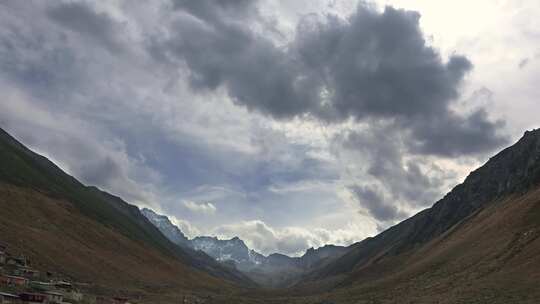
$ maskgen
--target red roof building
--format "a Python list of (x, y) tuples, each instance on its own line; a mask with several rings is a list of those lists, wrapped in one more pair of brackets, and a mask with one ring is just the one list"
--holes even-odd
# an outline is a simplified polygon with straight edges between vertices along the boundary
[(0, 275), (0, 285), (17, 286), (25, 286), (27, 285), (29, 280), (23, 277), (6, 275)]

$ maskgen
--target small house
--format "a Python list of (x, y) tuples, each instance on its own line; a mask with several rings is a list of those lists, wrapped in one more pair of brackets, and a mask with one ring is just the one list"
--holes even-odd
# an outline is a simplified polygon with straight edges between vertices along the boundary
[(50, 291), (55, 289), (55, 288), (54, 284), (49, 282), (35, 281), (30, 281), (29, 284), (30, 288), (41, 291)]
[(40, 274), (41, 273), (37, 270), (27, 267), (20, 267), (18, 270), (21, 276), (23, 276), (27, 278), (39, 278)]
[(47, 297), (45, 294), (35, 293), (22, 293), (18, 295), (20, 299), (23, 303), (46, 303)]
[(19, 296), (17, 295), (1, 292), (0, 293), (0, 304), (12, 304), (21, 303)]
[(63, 293), (54, 291), (47, 291), (49, 292), (45, 292), (45, 294), (47, 297), (47, 303), (55, 304), (59, 304), (63, 303), (64, 296)]
[(72, 290), (73, 288), (72, 284), (68, 282), (64, 281), (58, 281), (55, 283), (55, 287), (62, 290), (67, 291)]
[(0, 285), (15, 286), (26, 286), (28, 283), (28, 279), (23, 277), (6, 275), (1, 275), (0, 278)]

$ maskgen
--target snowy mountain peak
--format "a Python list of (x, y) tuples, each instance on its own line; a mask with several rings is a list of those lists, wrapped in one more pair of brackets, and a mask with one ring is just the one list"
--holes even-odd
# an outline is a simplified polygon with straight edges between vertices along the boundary
[(167, 216), (160, 215), (149, 209), (144, 208), (142, 212), (165, 236), (178, 245), (187, 247), (194, 250), (201, 251), (205, 253), (219, 262), (228, 263), (232, 262), (239, 270), (251, 275), (254, 280), (268, 284), (273, 284), (260, 279), (259, 275), (271, 277), (283, 272), (293, 271), (298, 274), (307, 271), (313, 266), (329, 258), (342, 256), (348, 248), (344, 247), (329, 245), (315, 249), (310, 247), (302, 257), (291, 257), (277, 253), (265, 256), (249, 248), (242, 239), (236, 236), (230, 239), (220, 239), (215, 236), (200, 236), (196, 237), (191, 240), (185, 237), (181, 230), (171, 222)]
[(155, 226), (171, 241), (176, 244), (182, 246), (186, 246), (190, 247), (189, 240), (177, 226), (173, 224), (167, 216), (161, 215), (154, 212), (154, 211), (147, 208), (142, 208), (141, 213)]

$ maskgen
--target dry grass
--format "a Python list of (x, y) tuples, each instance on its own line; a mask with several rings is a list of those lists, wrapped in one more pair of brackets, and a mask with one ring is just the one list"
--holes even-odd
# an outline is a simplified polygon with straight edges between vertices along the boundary
[(352, 273), (352, 284), (332, 294), (337, 303), (520, 303), (540, 303), (540, 188), (521, 196), (512, 196), (496, 202), (458, 225), (440, 237), (413, 251), (396, 257), (384, 259), (363, 269), (358, 269)]
[(143, 303), (180, 303), (186, 293), (201, 303), (270, 304), (367, 303), (540, 303), (540, 188), (521, 196), (513, 196), (495, 203), (423, 246), (397, 256), (383, 258), (361, 269), (355, 269), (345, 281), (349, 284), (328, 293), (321, 291), (343, 278), (332, 278), (327, 282), (317, 282), (308, 289), (298, 290), (243, 290), (186, 266), (178, 261), (146, 247), (84, 216), (68, 202), (50, 198), (38, 192), (0, 183), (0, 239), (12, 245), (12, 251), (23, 252), (31, 257), (36, 268), (61, 273), (81, 282), (92, 282), (93, 291), (112, 294), (140, 295)]
[(127, 238), (114, 230), (84, 216), (69, 202), (50, 198), (36, 191), (0, 183), (0, 239), (10, 245), (10, 251), (14, 254), (23, 253), (30, 257), (34, 268), (57, 273), (81, 282), (90, 283), (93, 290), (97, 292), (148, 296), (155, 292), (161, 295), (169, 293), (175, 294), (196, 291), (212, 294), (227, 292), (232, 289), (232, 285), (186, 266), (175, 259)]

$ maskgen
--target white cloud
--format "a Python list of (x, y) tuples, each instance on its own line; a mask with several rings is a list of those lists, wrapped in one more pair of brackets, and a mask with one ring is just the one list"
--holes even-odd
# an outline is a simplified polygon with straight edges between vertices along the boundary
[(295, 227), (275, 228), (270, 226), (261, 220), (252, 220), (220, 226), (213, 230), (213, 234), (222, 238), (230, 238), (237, 236), (244, 240), (247, 246), (265, 255), (278, 252), (294, 256), (298, 256), (303, 254), (305, 250), (311, 247), (317, 248), (326, 245), (324, 244), (348, 245), (361, 240), (375, 233), (376, 227), (368, 223), (358, 224), (350, 223), (345, 227), (341, 229), (331, 230), (320, 228)]
[(209, 202), (203, 202), (199, 203), (192, 201), (183, 201), (183, 205), (188, 209), (193, 212), (207, 214), (214, 214), (217, 210), (217, 209), (214, 204), (213, 204)]
[(174, 216), (168, 216), (172, 223), (178, 227), (184, 234), (187, 237), (191, 239), (197, 236), (198, 236), (202, 235), (201, 231), (189, 221), (182, 219), (180, 219)]

